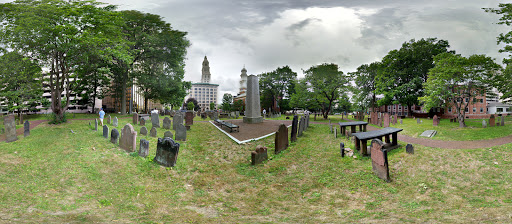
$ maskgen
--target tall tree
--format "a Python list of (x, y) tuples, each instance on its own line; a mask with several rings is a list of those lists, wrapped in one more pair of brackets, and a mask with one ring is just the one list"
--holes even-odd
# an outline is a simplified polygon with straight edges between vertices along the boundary
[(221, 106), (222, 110), (226, 111), (230, 111), (232, 107), (233, 96), (231, 94), (227, 93), (226, 92), (223, 96), (222, 102)]
[(428, 39), (413, 40), (403, 43), (400, 49), (391, 51), (382, 59), (382, 70), (376, 75), (376, 81), (377, 93), (386, 95), (386, 99), (392, 99), (394, 104), (408, 105), (410, 115), (412, 105), (418, 105), (418, 98), (424, 95), (422, 84), (427, 81), (428, 73), (429, 69), (434, 68), (433, 57), (438, 54), (448, 52), (449, 43), (445, 40), (439, 40), (436, 38), (426, 38)]
[(292, 71), (291, 67), (287, 66), (279, 67), (273, 71), (265, 73), (259, 74), (259, 87), (261, 91), (261, 96), (262, 100), (261, 103), (263, 108), (269, 108), (273, 107), (274, 100), (276, 102), (279, 108), (287, 107), (285, 106), (283, 100), (285, 98), (289, 98), (293, 94), (295, 90), (294, 88), (297, 77), (297, 73)]
[(491, 78), (502, 68), (492, 60), (493, 59), (484, 55), (473, 55), (467, 58), (460, 55), (456, 55), (449, 53), (445, 53), (435, 56), (435, 67), (430, 70), (428, 79), (425, 85), (425, 96), (418, 99), (424, 103), (424, 109), (428, 111), (430, 108), (443, 106), (450, 107), (454, 106), (456, 111), (460, 127), (465, 127), (465, 113), (471, 102), (474, 102), (477, 96), (486, 96), (486, 94), (491, 94), (490, 90), (492, 82)]
[(189, 106), (188, 106), (191, 102), (193, 106), (192, 108), (193, 110), (198, 111), (201, 109), (198, 101), (194, 98), (190, 98), (186, 100), (187, 101), (183, 103), (183, 108), (187, 108), (187, 110), (189, 110)]
[(40, 66), (50, 69), (46, 75), (51, 94), (51, 109), (56, 115), (56, 123), (61, 122), (70, 102), (70, 95), (77, 86), (76, 68), (81, 64), (83, 52), (101, 52), (101, 55), (122, 54), (122, 49), (113, 45), (121, 34), (119, 28), (120, 18), (114, 7), (109, 5), (101, 8), (99, 3), (93, 1), (37, 0), (25, 0), (10, 3), (0, 4), (1, 11), (0, 18), (3, 22), (0, 25), (0, 43), (19, 52), (24, 56), (38, 62)]
[(365, 108), (367, 107), (374, 108), (377, 106), (376, 102), (376, 84), (375, 80), (379, 72), (382, 68), (382, 63), (378, 62), (374, 62), (369, 65), (368, 64), (364, 64), (358, 67), (356, 71), (349, 74), (355, 83), (355, 91), (354, 89), (355, 96), (355, 100), (360, 106)]

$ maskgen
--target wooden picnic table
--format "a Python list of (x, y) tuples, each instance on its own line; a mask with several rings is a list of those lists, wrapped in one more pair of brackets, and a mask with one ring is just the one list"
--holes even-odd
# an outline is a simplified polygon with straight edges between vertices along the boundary
[(351, 122), (339, 122), (341, 134), (344, 135), (346, 130), (346, 126), (350, 126), (351, 130), (351, 133), (356, 133), (356, 126), (359, 126), (359, 131), (362, 132), (366, 132), (366, 128), (368, 124), (368, 122), (360, 121), (355, 121)]
[[(355, 146), (356, 150), (360, 150), (363, 156), (367, 156), (368, 155), (367, 150), (367, 140), (376, 139), (374, 138), (381, 140), (382, 142), (382, 137), (385, 137), (385, 142), (389, 144), (386, 146), (389, 150), (398, 147), (397, 140), (397, 133), (403, 130), (404, 129), (395, 128), (391, 127), (387, 127), (385, 128), (373, 131), (365, 132), (354, 133), (351, 135), (355, 137)], [(390, 134), (392, 137), (392, 143), (390, 140)]]

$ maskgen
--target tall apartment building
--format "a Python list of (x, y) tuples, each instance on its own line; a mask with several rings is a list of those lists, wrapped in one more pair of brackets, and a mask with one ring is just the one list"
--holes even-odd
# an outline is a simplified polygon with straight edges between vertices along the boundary
[(209, 62), (205, 55), (202, 65), (202, 73), (201, 82), (197, 83), (192, 83), (192, 86), (185, 98), (185, 103), (189, 98), (193, 98), (197, 100), (202, 111), (210, 110), (210, 103), (217, 105), (218, 93), (218, 84), (214, 84), (210, 83), (211, 79), (211, 75), (210, 71)]

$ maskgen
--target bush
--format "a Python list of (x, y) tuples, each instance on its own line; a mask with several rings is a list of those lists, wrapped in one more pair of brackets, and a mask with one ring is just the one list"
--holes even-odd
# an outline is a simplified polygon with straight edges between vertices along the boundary
[(63, 115), (63, 116), (62, 120), (58, 121), (57, 116), (54, 112), (46, 114), (47, 120), (49, 120), (49, 124), (55, 124), (66, 123), (67, 121), (68, 112), (67, 114), (66, 111)]

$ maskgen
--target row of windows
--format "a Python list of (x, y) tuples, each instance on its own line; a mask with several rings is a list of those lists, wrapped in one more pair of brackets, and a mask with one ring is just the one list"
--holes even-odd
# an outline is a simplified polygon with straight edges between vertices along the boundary
[[(475, 107), (472, 108), (473, 113), (476, 113), (477, 112), (477, 108)], [(483, 108), (479, 108), (480, 113), (484, 113), (484, 109)], [(452, 108), (448, 108), (448, 112), (451, 113), (452, 113)], [(467, 113), (469, 112), (469, 108), (465, 108), (465, 112)], [(488, 108), (485, 110), (488, 111)]]

